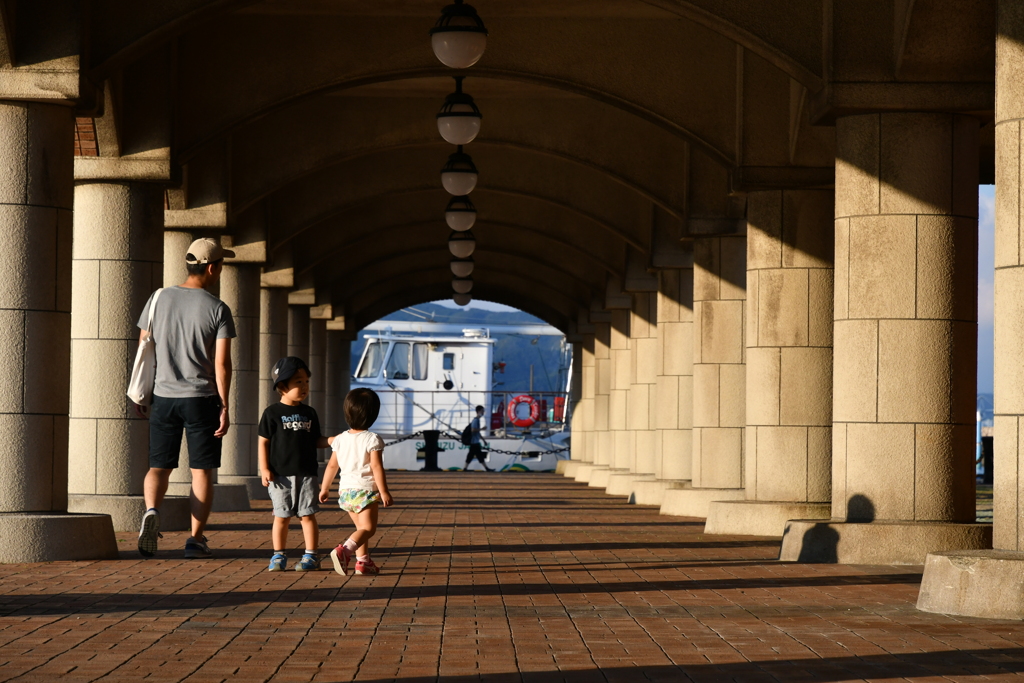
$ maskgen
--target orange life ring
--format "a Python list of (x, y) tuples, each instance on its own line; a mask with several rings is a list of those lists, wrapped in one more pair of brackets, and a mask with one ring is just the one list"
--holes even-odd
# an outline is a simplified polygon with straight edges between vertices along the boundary
[[(532, 426), (540, 417), (540, 408), (539, 404), (535, 399), (528, 395), (520, 395), (513, 398), (509, 403), (507, 410), (507, 416), (509, 420), (514, 426), (524, 428)], [(530, 408), (529, 417), (521, 418), (518, 415), (517, 406), (524, 403), (529, 405)]]

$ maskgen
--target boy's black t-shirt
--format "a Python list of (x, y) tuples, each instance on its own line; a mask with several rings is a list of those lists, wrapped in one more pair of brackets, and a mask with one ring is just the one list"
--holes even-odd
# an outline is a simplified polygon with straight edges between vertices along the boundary
[(303, 475), (317, 476), (318, 472), (316, 444), (321, 437), (321, 427), (316, 412), (312, 407), (302, 404), (290, 406), (279, 402), (266, 408), (259, 423), (258, 432), (259, 436), (269, 439), (269, 467), (275, 474), (284, 476)]

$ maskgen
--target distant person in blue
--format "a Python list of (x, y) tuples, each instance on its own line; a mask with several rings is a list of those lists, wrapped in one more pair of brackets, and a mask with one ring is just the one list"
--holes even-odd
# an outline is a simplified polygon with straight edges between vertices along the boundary
[(469, 467), (475, 457), (485, 469), (489, 472), (495, 471), (488, 467), (485, 459), (487, 454), (482, 449), (482, 440), (480, 432), (484, 427), (484, 416), (485, 410), (483, 406), (476, 406), (476, 415), (471, 424), (472, 433), (469, 450), (464, 468), (464, 471), (469, 471)]

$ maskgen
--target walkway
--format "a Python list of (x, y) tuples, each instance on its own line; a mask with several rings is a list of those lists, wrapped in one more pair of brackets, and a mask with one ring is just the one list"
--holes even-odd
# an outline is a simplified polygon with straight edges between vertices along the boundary
[[(704, 537), (700, 521), (662, 516), (552, 474), (391, 474), (399, 506), (384, 512), (377, 559), (384, 569), (380, 577), (341, 577), (332, 572), (267, 574), (264, 570), (268, 558), (269, 512), (216, 514), (209, 536), (219, 558), (207, 562), (179, 560), (185, 533), (166, 534), (157, 560), (138, 560), (131, 534), (120, 534), (125, 551), (120, 562), (0, 566), (0, 681), (181, 681), (389, 681), (395, 679), (452, 683), (534, 681), (717, 681), (1004, 680), (1024, 672), (1024, 624), (948, 618), (915, 611), (919, 568), (777, 564), (773, 539)], [(340, 512), (333, 509), (321, 515), (325, 545), (345, 538)]]

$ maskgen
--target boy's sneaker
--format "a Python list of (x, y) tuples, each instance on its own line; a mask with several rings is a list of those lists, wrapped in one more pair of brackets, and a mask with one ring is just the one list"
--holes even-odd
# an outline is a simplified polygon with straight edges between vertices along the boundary
[(331, 551), (330, 555), (336, 572), (344, 576), (348, 576), (350, 561), (353, 553), (343, 545), (340, 545)]
[(184, 559), (204, 559), (212, 557), (212, 552), (208, 549), (207, 540), (204, 536), (200, 538), (191, 537), (185, 542), (184, 555)]
[(272, 557), (268, 569), (269, 572), (277, 572), (284, 571), (286, 567), (287, 559), (286, 555), (282, 553), (275, 553)]
[(138, 540), (138, 550), (143, 557), (153, 557), (158, 549), (158, 540), (161, 536), (159, 532), (160, 522), (159, 512), (154, 508), (145, 511), (142, 520)]
[(320, 558), (318, 555), (306, 553), (298, 563), (294, 565), (294, 570), (302, 572), (320, 570)]
[(355, 567), (355, 574), (360, 575), (375, 575), (379, 574), (379, 567), (374, 564), (372, 560), (360, 561), (362, 560), (357, 560)]

